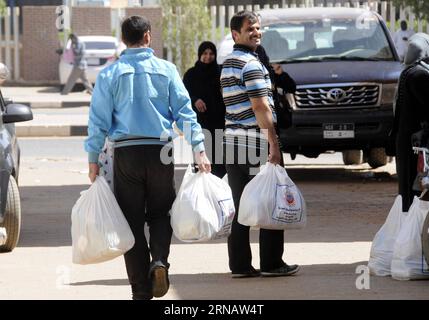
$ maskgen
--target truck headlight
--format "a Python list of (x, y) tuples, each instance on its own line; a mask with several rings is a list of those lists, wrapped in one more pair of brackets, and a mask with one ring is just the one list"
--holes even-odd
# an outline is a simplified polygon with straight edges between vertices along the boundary
[(389, 84), (382, 84), (382, 86), (381, 91), (382, 89), (381, 96), (381, 105), (392, 105), (394, 100), (397, 86), (397, 83), (391, 83)]

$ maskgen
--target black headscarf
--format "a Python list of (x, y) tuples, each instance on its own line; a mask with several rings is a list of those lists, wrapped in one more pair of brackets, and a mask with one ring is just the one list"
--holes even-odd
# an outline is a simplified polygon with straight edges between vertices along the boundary
[[(217, 52), (216, 47), (211, 41), (203, 41), (198, 48), (198, 59), (195, 64), (195, 66), (191, 68), (185, 73), (183, 81), (190, 95), (193, 107), (196, 100), (201, 98), (206, 104), (207, 112), (201, 113), (194, 109), (197, 112), (198, 120), (202, 127), (208, 129), (223, 128), (225, 120), (224, 118), (225, 110), (221, 93), (220, 82), (220, 68), (216, 61), (216, 56)], [(210, 49), (215, 55), (213, 62), (208, 64), (200, 61), (202, 55), (206, 49)]]
[(210, 49), (214, 54), (215, 56), (215, 60), (216, 62), (217, 50), (215, 44), (209, 41), (205, 41), (201, 43), (198, 49), (198, 59), (199, 61), (202, 55), (206, 49)]
[[(216, 63), (217, 52), (216, 47), (212, 42), (208, 41), (203, 41), (200, 45), (198, 49), (198, 59), (196, 63), (195, 62), (195, 67), (201, 75), (205, 75), (202, 77), (217, 77), (219, 72), (219, 68), (217, 62)], [(209, 49), (213, 52), (215, 56), (213, 62), (208, 64), (200, 61), (201, 57), (205, 50), (206, 50)]]

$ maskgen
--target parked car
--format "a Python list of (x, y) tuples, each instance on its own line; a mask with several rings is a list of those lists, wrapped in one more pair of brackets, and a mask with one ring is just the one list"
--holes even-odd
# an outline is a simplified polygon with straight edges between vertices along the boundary
[[(309, 157), (316, 157), (325, 151), (342, 151), (344, 164), (358, 164), (366, 161), (374, 168), (386, 164), (388, 160), (384, 148), (393, 123), (393, 102), (398, 80), (402, 67), (389, 32), (381, 16), (374, 12), (363, 9), (351, 8), (323, 8), (321, 7), (266, 10), (259, 11), (263, 34), (261, 42), (273, 63), (279, 63), (297, 83), (297, 90), (291, 99), (280, 99), (290, 115), (291, 123), (289, 127), (280, 130), (280, 137), (285, 151), (291, 154), (293, 160), (298, 153)], [(229, 34), (220, 45), (218, 59), (220, 65), (232, 49), (233, 41)]]
[[(20, 151), (15, 131), (14, 122), (28, 121), (34, 119), (31, 110), (27, 105), (15, 104), (10, 100), (4, 99), (0, 90), (0, 252), (12, 251), (16, 246), (19, 240), (21, 224), (21, 210), (18, 183), (20, 159)], [(7, 68), (4, 64), (0, 63), (0, 85), (5, 81), (9, 72)]]
[[(90, 82), (94, 84), (99, 72), (104, 68), (116, 60), (117, 49), (119, 44), (116, 38), (111, 36), (79, 36), (79, 38), (85, 45), (85, 55), (88, 64), (87, 75)], [(68, 40), (65, 49), (57, 51), (61, 54), (59, 66), (59, 76), (61, 85), (65, 85), (73, 67), (73, 56), (70, 39)], [(82, 82), (79, 78), (78, 83)]]

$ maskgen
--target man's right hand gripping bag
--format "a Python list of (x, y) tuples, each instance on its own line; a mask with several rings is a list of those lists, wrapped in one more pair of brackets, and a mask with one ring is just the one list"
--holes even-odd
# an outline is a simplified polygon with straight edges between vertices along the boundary
[(235, 209), (232, 197), (232, 192), (229, 186), (226, 182), (210, 173), (193, 173), (189, 165), (180, 188), (171, 210), (171, 225), (175, 236), (180, 240), (186, 242), (193, 242), (206, 241), (226, 237), (230, 234), (232, 222), (235, 214)]
[(256, 228), (280, 230), (287, 229), (297, 229), (305, 227), (306, 223), (306, 206), (305, 201), (300, 191), (293, 181), (291, 180), (286, 171), (282, 166), (267, 163), (261, 170), (245, 187), (241, 196), (238, 220), (240, 224)]
[(104, 177), (98, 176), (95, 181), (88, 190), (81, 192), (81, 196), (73, 207), (71, 216), (72, 224), (71, 232), (72, 236), (72, 262), (78, 264), (90, 264), (102, 262), (113, 259), (123, 254), (133, 247), (135, 240), (130, 227)]

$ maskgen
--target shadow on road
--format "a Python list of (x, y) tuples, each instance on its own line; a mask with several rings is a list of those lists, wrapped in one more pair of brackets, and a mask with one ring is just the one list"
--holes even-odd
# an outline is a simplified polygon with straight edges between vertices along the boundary
[[(300, 188), (306, 200), (308, 211), (308, 220), (307, 227), (302, 230), (289, 230), (285, 233), (286, 242), (331, 242), (372, 241), (374, 235), (384, 221), (396, 195), (396, 181), (386, 173), (369, 174), (365, 171), (348, 170), (343, 168), (292, 168), (288, 170), (289, 174)], [(20, 187), (22, 202), (22, 229), (19, 247), (47, 246), (71, 246), (71, 211), (82, 190), (86, 190), (89, 185), (65, 185), (63, 186), (26, 186)], [(185, 170), (176, 170), (176, 190), (180, 185)], [(251, 231), (251, 242), (258, 242), (258, 231)], [(183, 243), (173, 238), (173, 244)], [(226, 242), (225, 238), (216, 242)]]
[(61, 92), (61, 88), (58, 86), (52, 86), (50, 87), (45, 87), (36, 91), (39, 93), (59, 93)]
[[(397, 281), (389, 277), (381, 277), (369, 276), (368, 289), (362, 286), (361, 273), (356, 273), (357, 266), (366, 265), (368, 261), (362, 261), (351, 264), (304, 265), (298, 274), (288, 277), (264, 277), (240, 279), (232, 279), (229, 273), (195, 274), (170, 274), (171, 289), (174, 293), (176, 298), (183, 300), (250, 300), (254, 299), (263, 300), (324, 299), (377, 299), (381, 297), (386, 299), (423, 299), (429, 295), (429, 288), (426, 281)], [(70, 286), (128, 286), (128, 279), (119, 279), (97, 280), (71, 283)], [(165, 298), (170, 299), (168, 293)]]
[(70, 283), (70, 286), (86, 286), (90, 285), (107, 286), (125, 286), (129, 285), (129, 283), (128, 279), (105, 279), (101, 280), (97, 280), (80, 282)]

